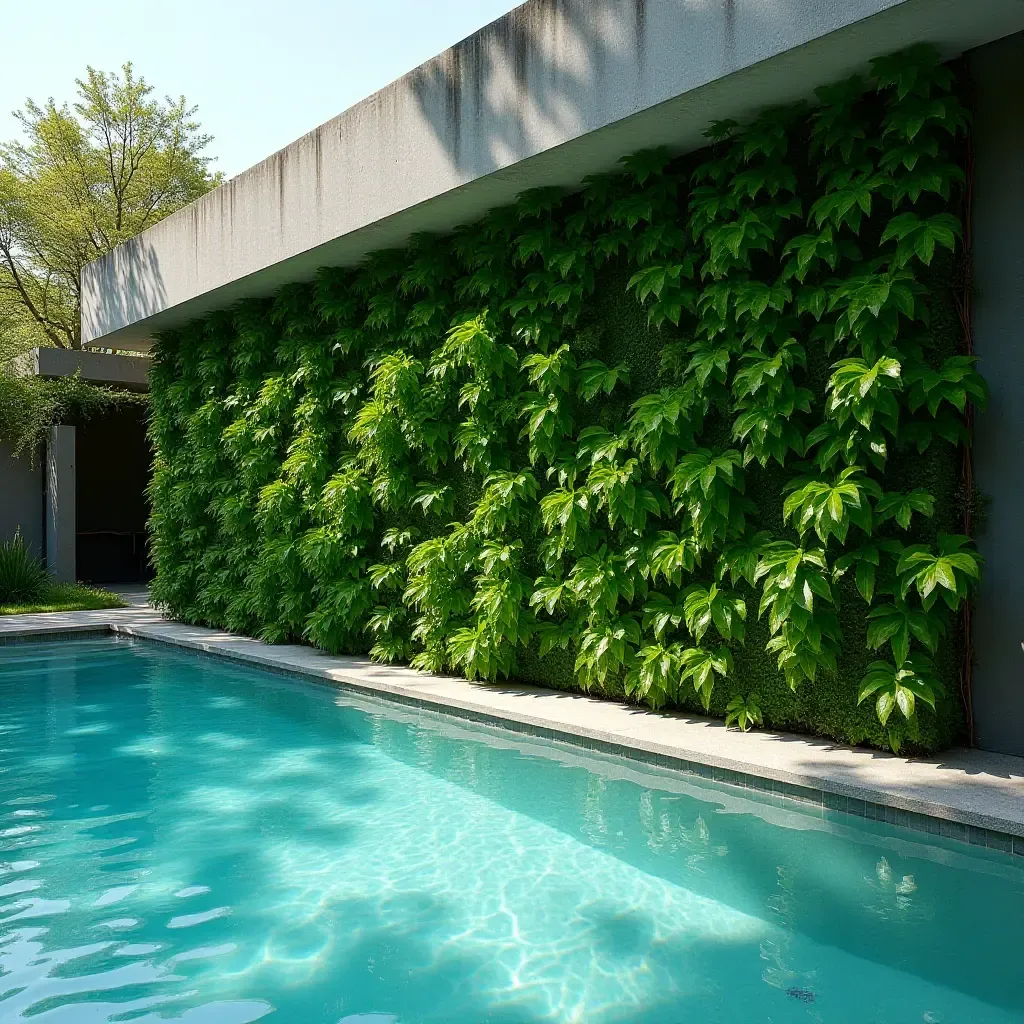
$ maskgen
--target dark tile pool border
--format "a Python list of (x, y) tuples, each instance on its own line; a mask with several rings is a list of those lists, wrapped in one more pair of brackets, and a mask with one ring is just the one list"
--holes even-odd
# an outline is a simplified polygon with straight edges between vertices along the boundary
[(987, 828), (819, 787), (803, 785), (687, 759), (680, 756), (546, 726), (410, 694), (377, 688), (349, 679), (334, 679), (312, 669), (268, 663), (229, 651), (208, 649), (166, 637), (141, 633), (129, 626), (91, 624), (45, 628), (7, 637), (0, 635), (0, 646), (109, 637), (159, 644), (202, 657), (213, 657), (280, 676), (330, 687), (535, 738), (563, 743), (582, 750), (606, 754), (750, 791), (771, 798), (772, 802), (818, 816), (847, 815), (1024, 858), (1024, 835)]
[(88, 626), (61, 626), (56, 631), (42, 630), (35, 632), (25, 632), (9, 636), (0, 635), (0, 647), (7, 646), (14, 646), (44, 642), (67, 642), (80, 640), (113, 636), (118, 635), (116, 630), (108, 626), (86, 625)]

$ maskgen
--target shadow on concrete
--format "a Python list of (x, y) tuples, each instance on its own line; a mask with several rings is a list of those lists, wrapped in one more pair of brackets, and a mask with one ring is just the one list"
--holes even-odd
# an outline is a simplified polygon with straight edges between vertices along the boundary
[[(147, 318), (164, 309), (167, 304), (167, 291), (156, 248), (149, 237), (150, 232), (145, 232), (125, 242), (87, 266), (82, 272), (82, 338), (85, 343)], [(197, 204), (194, 203), (167, 218), (196, 216)], [(132, 349), (131, 343), (125, 342), (126, 348)], [(109, 343), (116, 345), (116, 338)]]

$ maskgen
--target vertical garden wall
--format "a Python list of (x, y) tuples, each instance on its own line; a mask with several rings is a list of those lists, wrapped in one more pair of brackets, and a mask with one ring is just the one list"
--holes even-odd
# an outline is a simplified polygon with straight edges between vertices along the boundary
[(963, 732), (964, 604), (981, 568), (963, 528), (973, 499), (962, 473), (970, 407), (986, 394), (969, 354), (962, 268), (963, 149), (967, 123), (954, 74), (926, 48), (876, 60), (871, 77), (822, 88), (817, 107), (767, 111), (750, 125), (715, 124), (706, 150), (682, 160), (654, 150), (623, 158), (621, 173), (592, 178), (573, 194), (539, 189), (446, 238), (416, 237), (405, 250), (376, 253), (357, 269), (324, 269), (314, 284), (285, 287), (273, 300), (247, 302), (160, 338), (153, 380), (155, 598), (178, 617), (256, 635), (484, 679), (514, 678), (820, 733), (847, 741), (935, 749)]

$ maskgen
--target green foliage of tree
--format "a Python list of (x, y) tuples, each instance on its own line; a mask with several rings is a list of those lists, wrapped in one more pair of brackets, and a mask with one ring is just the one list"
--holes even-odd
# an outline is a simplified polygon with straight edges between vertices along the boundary
[(0, 145), (0, 332), (5, 333), (8, 350), (42, 343), (69, 348), (80, 348), (80, 272), (85, 265), (207, 191), (222, 180), (209, 172), (210, 159), (202, 154), (211, 139), (201, 132), (192, 108), (183, 97), (161, 101), (153, 97), (153, 88), (126, 63), (119, 75), (88, 68), (84, 78), (77, 80), (77, 101), (59, 106), (52, 98), (42, 105), (31, 100), (15, 115), (21, 127), (21, 139)]
[(417, 237), (403, 250), (373, 254), (360, 269), (324, 269), (313, 286), (289, 286), (274, 299), (247, 302), (161, 338), (153, 382), (155, 597), (179, 616), (277, 639), (304, 638), (321, 646), (482, 680), (521, 677), (662, 706), (700, 707), (746, 728), (764, 721), (877, 744), (935, 746), (956, 734), (957, 612), (980, 574), (979, 557), (957, 528), (953, 467), (967, 438), (966, 408), (984, 403), (985, 386), (945, 318), (962, 231), (957, 216), (959, 140), (967, 123), (950, 74), (926, 48), (875, 63), (873, 76), (823, 88), (816, 108), (768, 111), (749, 125), (715, 124), (704, 152), (679, 161), (660, 149), (624, 158), (621, 173), (589, 178), (577, 194), (539, 188), (447, 238)]

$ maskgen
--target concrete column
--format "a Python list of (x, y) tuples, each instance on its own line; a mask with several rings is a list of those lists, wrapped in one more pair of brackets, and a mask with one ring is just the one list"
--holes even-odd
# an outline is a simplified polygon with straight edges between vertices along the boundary
[(973, 327), (974, 349), (991, 394), (987, 412), (975, 416), (974, 463), (976, 485), (992, 500), (978, 538), (978, 547), (986, 562), (973, 613), (974, 676), (973, 681), (975, 723), (979, 747), (1024, 756), (1024, 532), (1020, 529), (1024, 507), (1024, 34), (1018, 34), (971, 52), (970, 69), (975, 89), (972, 243), (974, 294)]
[(72, 582), (76, 581), (76, 432), (74, 426), (55, 426), (50, 428), (47, 448), (46, 475), (46, 567), (58, 582)]

